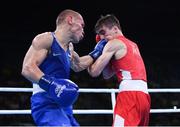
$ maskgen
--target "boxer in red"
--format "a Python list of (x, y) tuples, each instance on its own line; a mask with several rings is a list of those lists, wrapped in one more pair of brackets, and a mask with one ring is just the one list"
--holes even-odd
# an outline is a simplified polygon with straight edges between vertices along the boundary
[(119, 92), (117, 96), (116, 103), (114, 110), (114, 117), (113, 121), (112, 126), (148, 126), (151, 100), (148, 92), (146, 72), (145, 66), (138, 47), (136, 43), (127, 38), (123, 35), (119, 21), (114, 15), (109, 15), (103, 16), (97, 21), (95, 26), (95, 30), (97, 34), (96, 39), (97, 41), (102, 39), (106, 39), (108, 41), (103, 50), (102, 54), (88, 69), (89, 74), (93, 77), (99, 76), (102, 72), (104, 79), (109, 79), (115, 74), (119, 82)]

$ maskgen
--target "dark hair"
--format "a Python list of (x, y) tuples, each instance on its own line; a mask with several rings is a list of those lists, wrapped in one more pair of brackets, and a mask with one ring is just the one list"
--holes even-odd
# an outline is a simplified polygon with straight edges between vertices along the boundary
[(121, 31), (121, 27), (118, 19), (112, 14), (108, 14), (104, 16), (100, 16), (102, 17), (96, 22), (95, 29), (96, 34), (102, 26), (107, 26), (105, 27), (112, 28), (113, 26), (117, 26)]

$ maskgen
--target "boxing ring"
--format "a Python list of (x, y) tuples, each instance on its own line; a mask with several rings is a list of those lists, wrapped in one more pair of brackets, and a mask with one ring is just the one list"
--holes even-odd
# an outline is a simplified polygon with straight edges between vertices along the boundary
[[(116, 100), (116, 94), (118, 91), (118, 89), (90, 89), (82, 88), (78, 90), (80, 91), (78, 92), (83, 93), (106, 93), (111, 95), (111, 99), (112, 109), (75, 109), (73, 110), (74, 114), (113, 114), (113, 111)], [(0, 87), (0, 92), (23, 92), (27, 93), (28, 92), (32, 92), (32, 88), (18, 88), (4, 87)], [(7, 114), (5, 115), (16, 114), (31, 114), (31, 110), (29, 109), (25, 109), (23, 110), (0, 110), (0, 115)], [(172, 89), (164, 88), (162, 89), (148, 89), (148, 92), (151, 93), (178, 93), (180, 92), (180, 88), (174, 88)], [(177, 108), (175, 104), (171, 109), (151, 109), (150, 112), (153, 113), (178, 113), (180, 112), (180, 108)]]

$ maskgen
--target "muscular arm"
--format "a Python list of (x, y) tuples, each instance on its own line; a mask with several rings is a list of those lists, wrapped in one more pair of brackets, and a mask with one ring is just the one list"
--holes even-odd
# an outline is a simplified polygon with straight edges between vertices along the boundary
[(50, 37), (49, 33), (45, 33), (40, 35), (39, 35), (34, 38), (31, 45), (24, 58), (22, 69), (22, 75), (30, 81), (34, 82), (38, 82), (40, 78), (41, 78), (43, 74), (44, 75), (42, 71), (40, 70), (38, 66), (40, 65), (45, 58), (48, 52), (48, 50), (50, 46), (52, 40), (51, 39), (51, 35)]
[(110, 41), (109, 41), (106, 45), (101, 56), (88, 68), (88, 72), (92, 77), (96, 77), (99, 76), (104, 69), (107, 65), (111, 59), (113, 55), (114, 56), (116, 57), (114, 58), (118, 58), (118, 59), (123, 57), (124, 56), (126, 52), (126, 48), (124, 44), (120, 42), (118, 41), (120, 40), (115, 39)]
[(72, 44), (68, 45), (70, 46), (69, 49), (70, 47), (71, 57), (71, 68), (76, 72), (78, 72), (88, 68), (93, 62), (93, 60), (91, 56), (89, 55), (83, 56), (81, 57), (74, 51), (73, 46)]
[(81, 71), (88, 68), (93, 62), (92, 56), (91, 58), (89, 55), (88, 55), (80, 57), (79, 58), (79, 62), (77, 62), (73, 64), (71, 65), (73, 66), (71, 66), (74, 71), (77, 72)]

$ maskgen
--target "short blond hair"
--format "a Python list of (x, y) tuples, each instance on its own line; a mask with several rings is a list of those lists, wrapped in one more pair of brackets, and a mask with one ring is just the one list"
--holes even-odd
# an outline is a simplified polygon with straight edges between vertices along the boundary
[(56, 24), (57, 26), (61, 24), (65, 21), (66, 17), (69, 16), (77, 17), (79, 14), (79, 13), (75, 11), (70, 9), (67, 9), (63, 11), (59, 13), (59, 14), (56, 20)]

